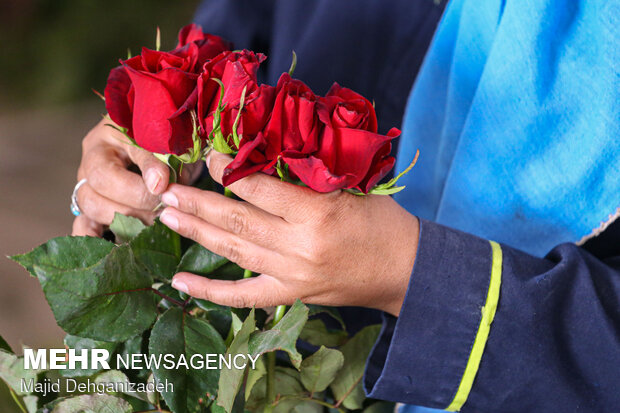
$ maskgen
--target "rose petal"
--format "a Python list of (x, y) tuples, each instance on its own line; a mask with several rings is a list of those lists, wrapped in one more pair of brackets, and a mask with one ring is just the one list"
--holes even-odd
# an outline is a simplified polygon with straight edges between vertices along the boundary
[[(185, 118), (176, 116), (171, 123), (170, 119), (185, 102), (192, 92), (182, 90), (189, 88), (185, 84), (187, 79), (178, 74), (176, 69), (167, 69), (161, 72), (156, 76), (152, 74), (138, 71), (128, 68), (128, 73), (134, 88), (134, 103), (132, 124), (136, 143), (148, 151), (159, 153), (172, 153), (181, 154), (191, 146), (191, 121), (188, 126)], [(175, 87), (174, 79), (178, 79), (178, 88)], [(180, 96), (182, 92), (186, 93), (185, 97)]]
[(305, 184), (312, 189), (319, 192), (325, 193), (354, 186), (358, 180), (355, 176), (348, 174), (338, 176), (330, 172), (322, 160), (312, 156), (308, 157), (297, 157), (304, 155), (298, 153), (286, 152), (282, 155), (282, 159), (289, 167), (289, 171), (293, 173)]
[(106, 109), (112, 120), (121, 127), (131, 129), (132, 125), (132, 107), (128, 98), (131, 86), (131, 80), (124, 67), (120, 66), (111, 70), (107, 82), (104, 92)]

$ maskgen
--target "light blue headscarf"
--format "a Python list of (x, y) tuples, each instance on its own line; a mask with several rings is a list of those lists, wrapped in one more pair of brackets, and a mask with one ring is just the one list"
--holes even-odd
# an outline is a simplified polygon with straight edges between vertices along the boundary
[(400, 204), (418, 216), (541, 256), (561, 242), (578, 242), (594, 233), (620, 213), (620, 0), (452, 0), (448, 5), (408, 102), (396, 170), (403, 170), (411, 160), (416, 149), (420, 149), (419, 163), (402, 181), (408, 188), (396, 196)]
[[(559, 243), (580, 241), (602, 229), (620, 213), (620, 1), (613, 0), (450, 0), (408, 102), (396, 170), (404, 170), (419, 147), (421, 153), (418, 164), (402, 181), (408, 188), (396, 196), (400, 204), (418, 216), (541, 256)], [(436, 410), (406, 406), (402, 412), (428, 412)]]

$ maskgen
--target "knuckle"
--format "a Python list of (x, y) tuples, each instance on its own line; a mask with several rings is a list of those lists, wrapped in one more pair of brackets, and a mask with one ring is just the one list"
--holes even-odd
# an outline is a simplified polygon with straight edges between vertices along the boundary
[(206, 285), (205, 285), (201, 283), (197, 286), (196, 286), (192, 289), (190, 289), (189, 294), (194, 297), (210, 301), (212, 300), (212, 295), (210, 292), (210, 288)]
[(87, 177), (89, 185), (93, 188), (101, 188), (104, 184), (106, 182), (106, 178), (103, 173), (101, 168), (89, 168), (88, 176)]
[(310, 236), (307, 240), (305, 247), (301, 249), (301, 254), (304, 259), (309, 262), (315, 263), (319, 263), (323, 261), (326, 254), (327, 253), (323, 239), (320, 237), (314, 236)]
[(184, 203), (184, 205), (182, 204), (183, 209), (193, 215), (201, 216), (201, 203), (193, 194), (186, 197), (179, 197), (180, 201)]
[(238, 206), (231, 211), (225, 218), (226, 225), (228, 230), (235, 234), (240, 234), (244, 233), (247, 229), (247, 208), (243, 206)]
[(249, 307), (249, 300), (245, 297), (241, 295), (237, 294), (233, 294), (231, 297), (231, 305), (236, 308), (242, 308)]
[(223, 243), (224, 256), (228, 258), (230, 261), (238, 263), (241, 259), (241, 251), (239, 245), (236, 241), (229, 240)]
[(179, 232), (186, 234), (187, 237), (202, 244), (202, 240), (201, 233), (196, 226), (192, 225), (184, 225), (181, 220), (179, 223)]
[(155, 201), (154, 203), (154, 198), (146, 189), (144, 185), (141, 186), (137, 192), (136, 196), (136, 200), (137, 204), (135, 206), (140, 209), (145, 209), (149, 210), (157, 205)]
[(238, 264), (247, 269), (251, 270), (255, 272), (263, 272), (261, 271), (264, 267), (264, 258), (258, 255), (252, 254), (250, 255), (246, 255), (239, 258)]

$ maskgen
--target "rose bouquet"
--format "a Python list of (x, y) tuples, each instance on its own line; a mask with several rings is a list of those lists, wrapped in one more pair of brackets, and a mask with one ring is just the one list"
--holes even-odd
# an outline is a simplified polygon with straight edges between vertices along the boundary
[[(391, 411), (391, 404), (365, 399), (361, 382), (365, 361), (378, 334), (378, 326), (369, 326), (350, 338), (336, 309), (297, 302), (287, 311), (283, 306), (270, 310), (229, 308), (185, 295), (169, 286), (173, 275), (181, 271), (227, 280), (253, 276), (250, 272), (171, 231), (158, 221), (148, 228), (137, 219), (117, 214), (110, 227), (116, 242), (90, 237), (58, 237), (26, 254), (11, 257), (38, 278), (58, 324), (68, 333), (64, 343), (68, 349), (107, 349), (109, 356), (146, 353), (150, 357), (170, 355), (187, 360), (199, 354), (218, 354), (228, 358), (244, 354), (257, 357), (255, 368), (200, 369), (187, 364), (168, 369), (154, 364), (137, 370), (120, 367), (106, 371), (73, 367), (60, 370), (61, 377), (87, 377), (100, 382), (173, 383), (175, 388), (139, 393), (110, 393), (51, 398), (16, 386), (20, 376), (31, 374), (38, 382), (57, 372), (20, 370), (20, 360), (6, 345), (0, 351), (0, 375), (12, 389), (15, 399), (24, 411), (135, 411), (186, 412), (279, 411)], [(384, 184), (380, 182), (394, 166), (390, 142), (401, 133), (393, 127), (385, 136), (378, 133), (374, 104), (354, 91), (334, 84), (325, 96), (317, 95), (301, 81), (291, 77), (296, 65), (295, 54), (289, 73), (283, 73), (276, 85), (258, 84), (257, 73), (266, 56), (246, 50), (236, 51), (222, 38), (204, 33), (199, 26), (189, 25), (180, 30), (177, 48), (161, 52), (158, 39), (155, 50), (144, 48), (139, 55), (125, 59), (110, 73), (103, 97), (112, 126), (127, 136), (127, 143), (147, 150), (171, 167), (173, 181), (186, 165), (202, 161), (210, 150), (232, 155), (223, 177), (224, 187), (257, 171), (275, 176), (292, 184), (304, 185), (318, 192), (344, 190), (357, 195), (394, 193), (404, 188), (396, 186), (398, 178), (415, 164)]]

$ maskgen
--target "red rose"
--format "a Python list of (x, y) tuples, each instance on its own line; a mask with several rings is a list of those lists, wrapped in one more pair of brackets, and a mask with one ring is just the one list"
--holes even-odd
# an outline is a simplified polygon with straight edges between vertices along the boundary
[(326, 97), (318, 98), (302, 83), (283, 74), (278, 85), (278, 93), (272, 115), (263, 133), (259, 133), (254, 140), (242, 144), (238, 154), (225, 170), (223, 182), (227, 185), (254, 172), (261, 171), (274, 175), (274, 166), (279, 158), (288, 166), (288, 173), (292, 179), (299, 179), (310, 188), (319, 192), (329, 192), (340, 189), (353, 188), (367, 193), (392, 169), (395, 159), (390, 156), (391, 140), (399, 135), (400, 131), (394, 128), (385, 136), (377, 133), (376, 115), (372, 104), (362, 96), (350, 90), (334, 85)]
[[(266, 56), (245, 50), (244, 51), (224, 53), (206, 64), (203, 71), (198, 80), (198, 114), (204, 134), (208, 135), (213, 129), (213, 115), (218, 105), (220, 94), (220, 85), (211, 78), (219, 78), (225, 86), (222, 102), (224, 109), (221, 113), (221, 127), (223, 135), (227, 138), (232, 133), (233, 125), (239, 111), (241, 96), (245, 88), (245, 95), (243, 113), (238, 125), (238, 132), (246, 139), (254, 138), (258, 132), (262, 129), (270, 114), (276, 89), (268, 85), (257, 86), (257, 73), (260, 63), (265, 60)], [(227, 143), (235, 149), (233, 141)]]
[(227, 185), (250, 174), (259, 170), (269, 174), (276, 174), (274, 166), (283, 151), (288, 150), (306, 154), (310, 154), (317, 150), (320, 125), (315, 106), (318, 99), (307, 85), (297, 79), (293, 79), (286, 73), (280, 77), (276, 90), (276, 96), (271, 115), (262, 132), (255, 139), (242, 141), (238, 154), (224, 172), (223, 183)]
[(215, 35), (204, 33), (201, 26), (196, 24), (190, 24), (181, 29), (178, 36), (178, 43), (175, 49), (180, 49), (188, 45), (193, 44), (198, 47), (198, 51), (197, 55), (198, 59), (198, 70), (202, 70), (202, 65), (208, 60), (224, 51), (231, 50), (233, 47), (232, 43), (226, 41), (220, 37)]
[(134, 139), (139, 146), (151, 152), (179, 155), (185, 153), (191, 145), (192, 124), (189, 112), (195, 104), (196, 95), (195, 91), (198, 74), (206, 60), (214, 57), (227, 49), (229, 44), (217, 36), (205, 35), (199, 36), (196, 32), (198, 26), (194, 26), (189, 29), (185, 28), (181, 30), (179, 47), (169, 52), (160, 52), (143, 48), (141, 55), (122, 61), (122, 65), (112, 70), (109, 76), (105, 91), (106, 107), (110, 116), (118, 125), (127, 129), (127, 134)]
[(302, 182), (320, 192), (326, 192), (346, 188), (355, 188), (367, 194), (392, 168), (396, 160), (390, 156), (391, 148), (391, 140), (399, 135), (400, 131), (395, 128), (391, 129), (386, 136), (377, 133), (377, 122), (375, 110), (370, 101), (350, 89), (344, 88), (335, 83), (325, 97), (320, 99), (317, 110), (319, 117), (324, 124), (318, 149), (310, 158), (298, 153), (287, 151), (282, 158), (289, 166), (289, 170), (295, 173)]

